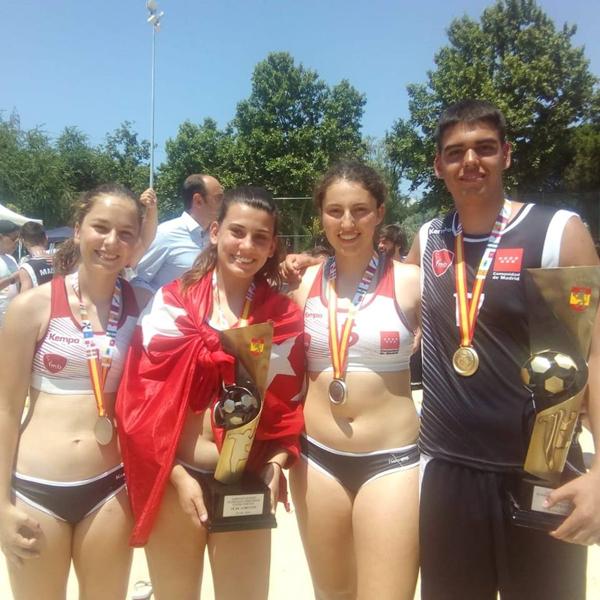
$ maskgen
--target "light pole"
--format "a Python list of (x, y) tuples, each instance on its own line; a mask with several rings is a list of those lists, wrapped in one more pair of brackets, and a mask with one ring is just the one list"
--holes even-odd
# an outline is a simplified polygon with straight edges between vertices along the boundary
[(146, 7), (149, 11), (149, 15), (147, 22), (151, 24), (153, 29), (152, 34), (151, 84), (151, 140), (150, 163), (149, 186), (152, 189), (154, 178), (154, 141), (155, 119), (155, 40), (156, 34), (160, 27), (160, 20), (165, 13), (159, 10), (156, 0), (147, 0)]

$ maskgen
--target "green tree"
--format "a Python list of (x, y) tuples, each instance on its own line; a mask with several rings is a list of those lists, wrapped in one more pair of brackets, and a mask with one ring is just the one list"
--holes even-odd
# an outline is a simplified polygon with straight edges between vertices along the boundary
[(133, 129), (133, 124), (126, 120), (112, 133), (106, 136), (105, 143), (98, 148), (99, 154), (99, 169), (105, 181), (120, 183), (135, 192), (140, 193), (148, 187), (149, 173), (150, 143), (146, 140), (139, 140), (138, 135)]
[(65, 221), (69, 213), (70, 191), (62, 176), (61, 161), (48, 135), (38, 128), (27, 130), (21, 129), (18, 115), (14, 114), (7, 120), (0, 120), (0, 185), (1, 201), (12, 205), (20, 212), (33, 218), (42, 218), (47, 228)]
[(70, 126), (65, 128), (54, 144), (62, 164), (61, 168), (65, 184), (74, 194), (92, 189), (97, 186), (108, 181), (110, 177), (106, 170), (106, 161), (102, 160), (100, 151), (90, 145), (88, 136), (76, 127)]
[[(232, 124), (234, 139), (232, 151), (232, 169), (238, 183), (251, 183), (263, 185), (280, 197), (309, 197), (316, 180), (334, 160), (346, 156), (364, 156), (366, 149), (360, 134), (361, 120), (366, 99), (345, 80), (330, 88), (314, 71), (296, 64), (289, 53), (270, 53), (265, 60), (256, 65), (252, 78), (252, 90), (249, 98), (239, 103)], [(299, 233), (302, 229), (310, 202), (292, 200), (282, 203), (283, 223), (290, 233)]]
[(157, 181), (157, 191), (160, 198), (159, 207), (161, 217), (171, 217), (181, 212), (182, 208), (180, 194), (182, 184), (186, 177), (194, 173), (206, 173), (215, 177), (226, 187), (230, 187), (236, 184), (235, 177), (232, 172), (232, 155), (233, 136), (230, 128), (224, 131), (220, 130), (213, 119), (207, 118), (200, 126), (187, 120), (181, 124), (175, 138), (166, 141), (166, 161), (159, 167)]
[(573, 153), (572, 158), (565, 171), (565, 182), (569, 190), (581, 192), (600, 190), (600, 124), (584, 124), (574, 129), (571, 134), (570, 145)]
[(20, 148), (20, 126), (18, 114), (14, 113), (6, 120), (0, 114), (0, 201), (4, 204), (10, 203), (14, 204), (17, 189), (16, 180), (16, 174), (19, 168)]
[(440, 183), (435, 180), (431, 167), (435, 151), (433, 139), (437, 117), (446, 106), (461, 99), (470, 98), (486, 99), (496, 104), (507, 117), (509, 139), (513, 145), (513, 165), (508, 173), (507, 185), (522, 192), (553, 189), (560, 185), (562, 173), (568, 161), (568, 129), (590, 117), (596, 79), (591, 73), (583, 49), (571, 45), (577, 27), (565, 24), (560, 30), (533, 0), (500, 0), (484, 11), (478, 23), (466, 16), (452, 21), (448, 30), (448, 44), (435, 54), (436, 69), (428, 73), (426, 84), (408, 85), (410, 119), (396, 121), (386, 139), (388, 154), (399, 176), (409, 178), (414, 189), (423, 187), (434, 204), (442, 205), (449, 200)]
[(389, 158), (386, 151), (386, 146), (383, 140), (374, 138), (367, 138), (368, 152), (366, 159), (367, 163), (378, 171), (386, 184), (389, 194), (388, 199), (386, 203), (385, 224), (396, 223), (402, 224), (403, 221), (412, 210), (413, 200), (401, 190), (401, 181), (399, 180), (397, 172)]

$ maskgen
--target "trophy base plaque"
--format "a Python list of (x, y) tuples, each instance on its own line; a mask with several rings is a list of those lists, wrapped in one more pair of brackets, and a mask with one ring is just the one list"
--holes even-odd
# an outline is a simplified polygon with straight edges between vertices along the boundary
[(209, 518), (207, 526), (208, 531), (212, 533), (245, 530), (273, 528), (277, 527), (275, 516), (270, 512), (270, 490), (262, 480), (251, 474), (245, 474), (239, 482), (231, 484), (224, 484), (211, 477), (203, 477), (201, 481), (205, 504), (208, 511)]
[(522, 478), (508, 493), (508, 501), (511, 520), (516, 525), (548, 532), (557, 529), (571, 512), (572, 508), (571, 504), (567, 502), (561, 502), (550, 508), (544, 507), (544, 502), (549, 493), (554, 489), (546, 481), (532, 477), (530, 478)]

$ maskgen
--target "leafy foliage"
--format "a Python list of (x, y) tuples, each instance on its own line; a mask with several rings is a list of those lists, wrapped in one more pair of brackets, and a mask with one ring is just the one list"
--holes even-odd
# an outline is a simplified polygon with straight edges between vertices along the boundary
[(470, 98), (486, 99), (496, 104), (507, 118), (509, 139), (513, 145), (513, 165), (508, 174), (507, 185), (522, 191), (553, 189), (561, 185), (561, 175), (568, 161), (569, 152), (567, 130), (589, 117), (593, 109), (595, 78), (591, 73), (582, 48), (573, 47), (571, 40), (576, 30), (575, 26), (564, 25), (560, 30), (533, 0), (500, 0), (483, 12), (480, 22), (464, 17), (454, 20), (448, 30), (448, 44), (435, 54), (436, 69), (428, 73), (426, 84), (413, 84), (408, 87), (410, 119), (396, 121), (386, 139), (387, 152), (399, 176), (409, 178), (413, 189), (424, 188), (435, 205), (444, 205), (449, 199), (441, 184), (435, 180), (431, 167), (435, 151), (433, 140), (437, 117), (445, 107), (461, 99)]
[(600, 190), (600, 123), (595, 125), (586, 124), (576, 128), (571, 132), (570, 145), (573, 153), (572, 158), (565, 171), (565, 180), (567, 189), (581, 192)]
[(187, 120), (182, 123), (175, 138), (166, 141), (166, 162), (159, 167), (157, 182), (157, 192), (160, 198), (159, 209), (162, 216), (174, 216), (182, 211), (180, 191), (183, 182), (188, 175), (195, 173), (207, 173), (214, 176), (227, 188), (235, 184), (235, 178), (232, 172), (232, 155), (233, 137), (230, 129), (223, 131), (219, 130), (216, 122), (212, 119), (207, 118), (200, 126)]
[[(348, 156), (364, 156), (366, 149), (360, 133), (361, 121), (366, 99), (345, 80), (330, 88), (315, 72), (295, 63), (290, 54), (281, 52), (271, 54), (256, 66), (252, 79), (252, 90), (249, 98), (239, 103), (232, 124), (234, 139), (232, 164), (238, 183), (261, 183), (279, 197), (309, 197), (316, 180), (334, 160)], [(290, 233), (298, 233), (306, 219), (310, 203), (304, 200), (282, 202), (283, 222)]]
[(72, 203), (78, 194), (102, 183), (112, 181), (121, 183), (140, 193), (147, 185), (149, 146), (147, 142), (140, 142), (130, 123), (125, 122), (112, 134), (107, 135), (105, 144), (97, 147), (91, 146), (86, 135), (75, 127), (67, 127), (54, 142), (41, 128), (22, 130), (18, 115), (14, 114), (7, 119), (0, 118), (0, 202), (11, 205), (16, 210), (33, 218), (43, 218), (46, 228), (64, 224), (70, 221)]

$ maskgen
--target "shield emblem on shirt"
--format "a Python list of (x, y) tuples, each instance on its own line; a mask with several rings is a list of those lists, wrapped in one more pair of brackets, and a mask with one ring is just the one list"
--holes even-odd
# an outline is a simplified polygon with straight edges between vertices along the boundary
[(66, 357), (60, 355), (54, 354), (44, 354), (43, 361), (44, 365), (49, 372), (53, 373), (57, 373), (64, 369), (67, 361)]
[(445, 274), (453, 262), (454, 254), (453, 252), (447, 249), (440, 249), (434, 251), (432, 255), (432, 268), (434, 273), (438, 278)]

